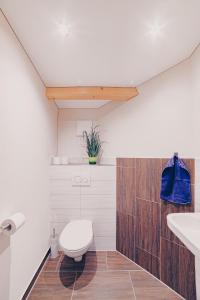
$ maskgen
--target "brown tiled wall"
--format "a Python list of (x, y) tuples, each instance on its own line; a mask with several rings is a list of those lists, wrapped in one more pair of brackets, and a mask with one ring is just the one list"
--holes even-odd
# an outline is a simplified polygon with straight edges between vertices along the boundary
[(184, 161), (191, 173), (191, 177), (193, 197), (193, 201), (192, 205), (182, 206), (178, 206), (167, 203), (160, 200), (160, 191), (161, 173), (168, 159), (136, 158), (117, 158), (117, 250), (131, 259), (160, 279), (188, 300), (192, 300), (196, 299), (195, 290), (195, 278), (194, 257), (191, 253), (174, 235), (167, 226), (166, 219), (167, 214), (173, 212), (189, 212), (194, 211), (194, 166), (195, 164), (193, 159), (185, 159)]

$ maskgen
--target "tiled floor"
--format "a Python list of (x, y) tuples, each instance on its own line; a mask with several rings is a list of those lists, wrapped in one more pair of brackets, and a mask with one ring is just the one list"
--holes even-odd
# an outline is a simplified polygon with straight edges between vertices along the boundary
[(81, 263), (76, 263), (71, 259), (65, 256), (61, 253), (59, 257), (55, 259), (48, 259), (45, 264), (27, 300), (115, 300), (152, 300), (177, 300), (183, 299), (163, 284), (141, 268), (136, 264), (123, 256), (117, 252), (110, 252), (103, 251), (99, 252), (88, 252)]

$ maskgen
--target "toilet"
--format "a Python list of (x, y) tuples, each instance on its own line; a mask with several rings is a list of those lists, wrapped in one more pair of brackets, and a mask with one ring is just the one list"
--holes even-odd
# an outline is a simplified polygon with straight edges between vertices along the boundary
[(63, 230), (60, 235), (59, 240), (60, 247), (64, 252), (67, 256), (72, 258), (77, 262), (81, 261), (82, 259), (83, 254), (85, 254), (89, 248), (93, 240), (93, 232), (92, 221), (88, 220), (73, 220), (68, 223)]

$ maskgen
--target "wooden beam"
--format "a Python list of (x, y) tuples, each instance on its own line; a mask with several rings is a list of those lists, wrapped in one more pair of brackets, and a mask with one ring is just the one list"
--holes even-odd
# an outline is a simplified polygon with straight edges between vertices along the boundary
[(46, 95), (49, 100), (104, 100), (125, 101), (126, 101), (138, 95), (138, 93), (137, 88), (133, 87), (47, 87), (46, 90)]

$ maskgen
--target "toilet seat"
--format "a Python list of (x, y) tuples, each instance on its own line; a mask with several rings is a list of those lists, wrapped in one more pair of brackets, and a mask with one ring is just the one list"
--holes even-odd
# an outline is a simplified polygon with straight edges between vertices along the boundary
[(90, 220), (73, 220), (65, 226), (60, 236), (59, 241), (61, 247), (64, 251), (73, 252), (80, 251), (88, 247), (91, 243), (93, 238), (93, 234), (92, 223)]

